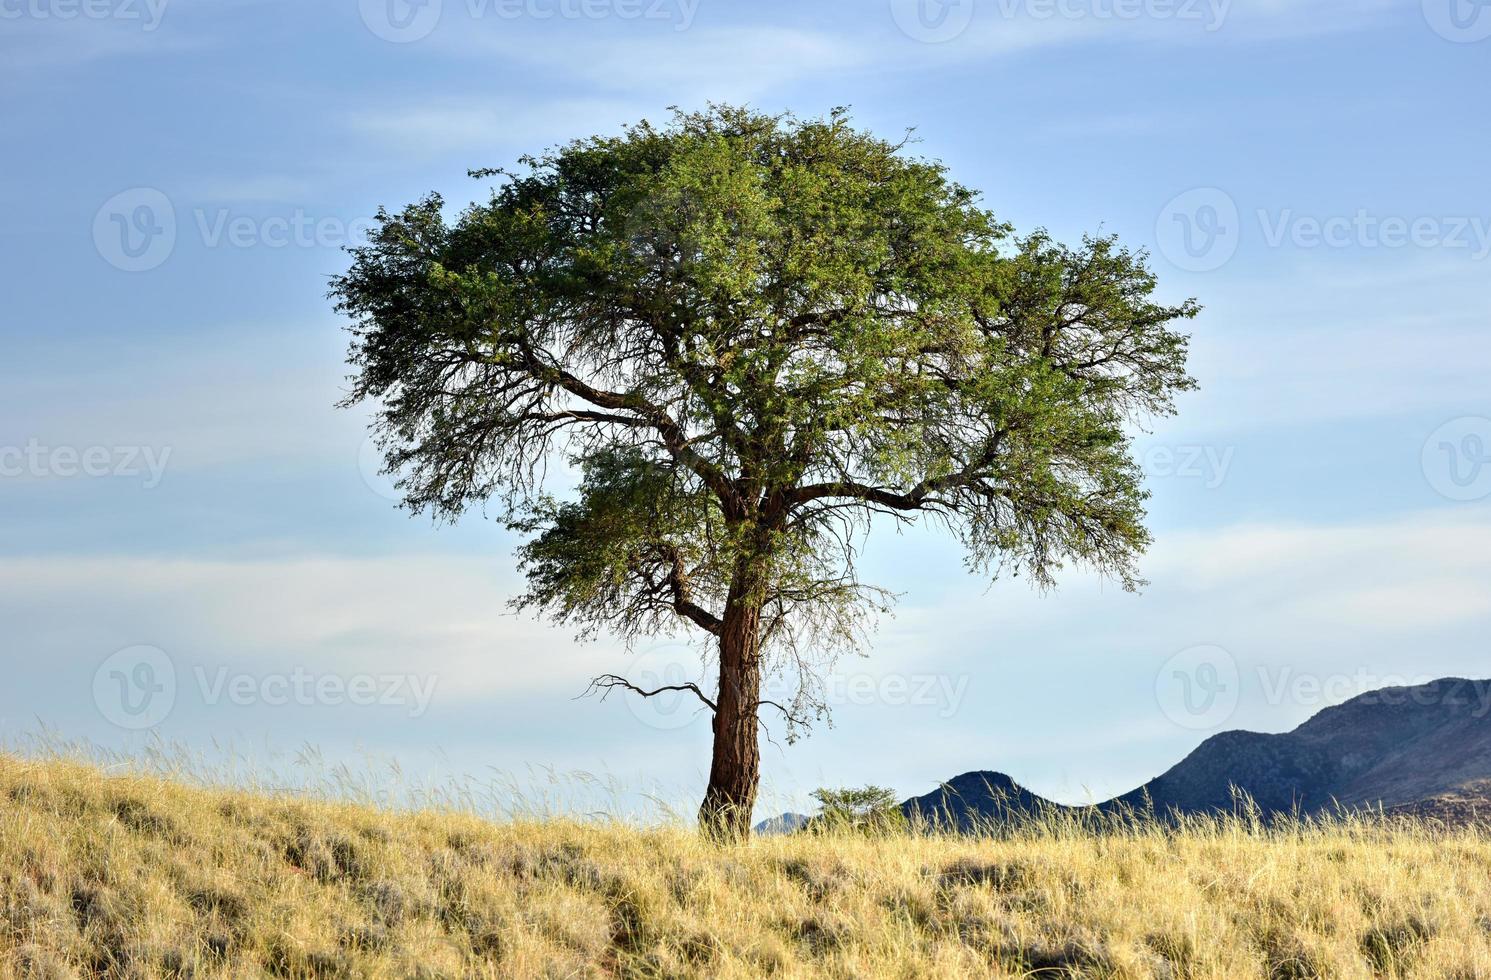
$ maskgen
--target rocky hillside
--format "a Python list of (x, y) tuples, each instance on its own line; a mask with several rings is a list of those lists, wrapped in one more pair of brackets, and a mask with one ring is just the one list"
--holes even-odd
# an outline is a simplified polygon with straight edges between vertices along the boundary
[[(1128, 807), (1166, 813), (1205, 813), (1232, 809), (1235, 788), (1248, 794), (1266, 814), (1316, 814), (1340, 806), (1353, 809), (1372, 807), (1462, 821), (1491, 813), (1491, 682), (1450, 678), (1420, 686), (1377, 690), (1323, 711), (1290, 733), (1268, 734), (1234, 731), (1211, 737), (1175, 767), (1133, 791), (1097, 807), (1101, 812)], [(1066, 809), (1030, 793), (1001, 773), (977, 772), (956, 777), (931, 794), (905, 801), (904, 812), (961, 827), (1048, 808)]]
[(902, 811), (911, 821), (966, 831), (982, 825), (1033, 816), (1045, 810), (1065, 808), (1026, 790), (1002, 772), (980, 771), (962, 774), (947, 782), (931, 793), (904, 801)]

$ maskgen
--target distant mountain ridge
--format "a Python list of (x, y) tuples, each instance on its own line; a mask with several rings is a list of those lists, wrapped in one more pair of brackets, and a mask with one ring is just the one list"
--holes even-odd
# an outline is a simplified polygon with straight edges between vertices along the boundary
[(793, 812), (786, 812), (762, 821), (755, 826), (754, 832), (758, 834), (771, 835), (789, 834), (801, 829), (808, 824), (811, 818), (806, 815)]
[[(1274, 735), (1232, 730), (1209, 738), (1179, 764), (1135, 790), (1094, 807), (1102, 813), (1128, 807), (1164, 815), (1227, 812), (1234, 807), (1234, 787), (1250, 796), (1266, 817), (1296, 812), (1309, 816), (1334, 809), (1384, 808), (1395, 812), (1423, 814), (1457, 822), (1491, 816), (1491, 682), (1449, 678), (1414, 687), (1384, 688), (1323, 710), (1291, 732)], [(971, 772), (955, 777), (931, 793), (905, 801), (901, 807), (908, 816), (961, 829), (1046, 810), (1073, 810), (1029, 792), (1001, 772)]]

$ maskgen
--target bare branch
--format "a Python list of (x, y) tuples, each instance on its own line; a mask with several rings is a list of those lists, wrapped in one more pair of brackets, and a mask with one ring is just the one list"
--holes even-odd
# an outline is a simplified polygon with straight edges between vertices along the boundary
[(664, 686), (652, 691), (647, 691), (617, 675), (608, 674), (592, 679), (588, 687), (576, 700), (600, 692), (602, 702), (615, 688), (623, 688), (646, 698), (651, 698), (665, 693), (687, 691), (691, 692), (712, 711), (717, 711), (716, 703), (706, 697), (698, 686), (691, 682), (679, 685)]

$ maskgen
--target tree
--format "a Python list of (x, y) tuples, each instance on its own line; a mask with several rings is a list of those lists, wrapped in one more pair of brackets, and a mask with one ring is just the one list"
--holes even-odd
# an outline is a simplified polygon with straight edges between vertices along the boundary
[(900, 809), (893, 791), (888, 788), (870, 785), (860, 788), (831, 789), (822, 787), (812, 794), (820, 806), (820, 812), (814, 819), (812, 826), (832, 830), (850, 830), (881, 832), (905, 829), (907, 821)]
[[(1102, 236), (1065, 248), (1040, 231), (1018, 238), (937, 164), (853, 127), (843, 109), (816, 120), (717, 106), (523, 157), (521, 171), (473, 171), (497, 182), (490, 198), (447, 221), (439, 195), (379, 216), (375, 231), (331, 289), (339, 310), (353, 319), (349, 359), (357, 370), (346, 403), (377, 402), (374, 429), (409, 509), (447, 519), (488, 503), (527, 537), (519, 555), (529, 588), (516, 602), (588, 632), (605, 629), (630, 640), (683, 626), (712, 648), (718, 676), (668, 688), (691, 692), (713, 716), (713, 756), (700, 821), (721, 837), (746, 835), (757, 792), (762, 712), (783, 714), (790, 737), (824, 713), (820, 673), (832, 658), (857, 647), (890, 597), (856, 577), (855, 555), (874, 519), (935, 522), (961, 539), (972, 572), (1023, 574), (1045, 588), (1064, 564), (1086, 565), (1135, 589), (1146, 499), (1126, 428), (1135, 421), (1173, 412), (1173, 395), (1194, 385), (1185, 370), (1187, 339), (1170, 325), (1197, 313), (1196, 303), (1158, 304), (1145, 258)], [(556, 461), (572, 464), (579, 488), (562, 500), (545, 493), (545, 472)], [(774, 672), (796, 679), (796, 697), (766, 701), (762, 681)], [(593, 688), (657, 696), (620, 676), (606, 675)]]

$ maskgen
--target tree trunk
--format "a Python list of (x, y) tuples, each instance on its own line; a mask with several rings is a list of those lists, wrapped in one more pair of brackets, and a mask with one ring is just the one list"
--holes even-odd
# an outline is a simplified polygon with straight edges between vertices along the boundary
[(749, 572), (736, 575), (722, 622), (719, 659), (720, 673), (709, 784), (700, 811), (701, 828), (712, 838), (729, 841), (749, 838), (760, 773), (758, 718), (761, 683), (760, 636), (762, 605), (759, 589)]

